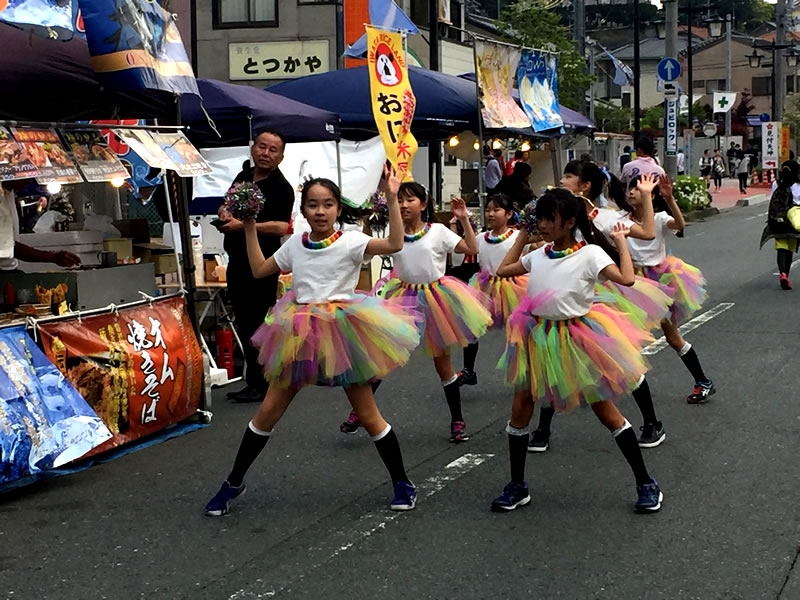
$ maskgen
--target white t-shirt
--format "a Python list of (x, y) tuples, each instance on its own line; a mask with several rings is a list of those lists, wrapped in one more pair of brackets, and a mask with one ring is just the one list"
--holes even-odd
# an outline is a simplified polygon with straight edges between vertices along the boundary
[(346, 231), (330, 246), (320, 249), (309, 249), (303, 245), (301, 233), (295, 234), (273, 255), (280, 269), (292, 272), (292, 287), (298, 303), (307, 304), (346, 300), (354, 297), (367, 244), (373, 238), (359, 231)]
[[(796, 183), (791, 186), (791, 188), (793, 199), (793, 203), (796, 205), (800, 205), (800, 183)], [(772, 182), (771, 192), (774, 193), (777, 188), (777, 182)]]
[(553, 295), (534, 311), (536, 315), (550, 319), (568, 319), (582, 316), (588, 313), (592, 306), (595, 295), (594, 287), (603, 269), (615, 263), (598, 245), (590, 244), (563, 258), (550, 258), (545, 251), (546, 246), (536, 250), (522, 257), (521, 263), (531, 275), (528, 280), (527, 293), (530, 298), (549, 290)]
[(613, 245), (614, 243), (611, 237), (611, 233), (614, 227), (617, 223), (621, 223), (627, 227), (631, 227), (634, 223), (627, 211), (599, 208), (597, 213), (592, 222), (597, 230), (601, 232), (608, 241)]
[(0, 188), (0, 271), (11, 271), (18, 268), (18, 262), (14, 255), (15, 243), (19, 238), (19, 221), (14, 192)]
[(407, 283), (414, 284), (424, 284), (434, 282), (444, 276), (446, 268), (447, 254), (454, 251), (461, 239), (457, 234), (441, 223), (432, 223), (427, 234), (413, 242), (406, 241), (401, 251), (393, 255), (394, 269), (398, 278)]
[(496, 275), (498, 268), (507, 254), (514, 244), (519, 231), (513, 229), (511, 234), (505, 241), (498, 243), (489, 243), (486, 239), (486, 233), (481, 233), (477, 235), (479, 249), (478, 260), (480, 266), (482, 270), (489, 271), (492, 275)]
[(654, 266), (660, 264), (666, 257), (666, 235), (670, 232), (669, 223), (674, 220), (666, 211), (661, 211), (654, 214), (655, 226), (655, 236), (653, 240), (644, 240), (628, 237), (628, 245), (633, 263), (640, 266)]

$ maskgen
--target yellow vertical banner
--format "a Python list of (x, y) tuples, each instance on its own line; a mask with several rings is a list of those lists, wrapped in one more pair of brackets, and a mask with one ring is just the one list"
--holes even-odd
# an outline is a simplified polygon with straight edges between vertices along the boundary
[(416, 106), (416, 100), (410, 84), (403, 46), (403, 38), (401, 33), (387, 31), (367, 26), (368, 69), (370, 80), (370, 92), (373, 115), (384, 146), (387, 157), (398, 172), (398, 176), (403, 180), (410, 180), (413, 159), (418, 147), (417, 142), (410, 130)]
[(790, 156), (790, 125), (783, 125), (781, 129), (780, 154), (780, 159), (781, 163), (789, 160)]

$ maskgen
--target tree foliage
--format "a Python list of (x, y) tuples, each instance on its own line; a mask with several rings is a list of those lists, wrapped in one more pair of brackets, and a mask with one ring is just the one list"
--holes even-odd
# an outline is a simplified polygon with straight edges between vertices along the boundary
[(595, 103), (595, 122), (599, 131), (616, 133), (620, 133), (630, 131), (633, 117), (633, 111), (629, 108), (622, 108), (611, 104), (599, 103)]
[[(715, 0), (713, 9), (707, 14), (703, 7), (703, 3), (693, 0), (694, 14), (693, 21), (695, 25), (699, 24), (707, 17), (719, 16), (723, 17), (727, 14), (731, 14), (734, 19), (734, 27), (736, 31), (749, 33), (762, 24), (775, 20), (775, 6), (763, 0)], [(679, 0), (679, 8), (685, 8), (688, 0)], [(682, 11), (680, 18), (682, 23), (686, 23), (686, 14)]]
[(506, 29), (506, 38), (510, 41), (524, 46), (551, 50), (559, 53), (558, 86), (559, 102), (565, 106), (583, 112), (586, 92), (591, 82), (591, 77), (586, 71), (586, 60), (577, 53), (574, 40), (570, 39), (568, 27), (562, 24), (561, 19), (557, 13), (543, 8), (541, 4), (533, 0), (524, 0), (504, 9), (501, 15), (500, 26)]

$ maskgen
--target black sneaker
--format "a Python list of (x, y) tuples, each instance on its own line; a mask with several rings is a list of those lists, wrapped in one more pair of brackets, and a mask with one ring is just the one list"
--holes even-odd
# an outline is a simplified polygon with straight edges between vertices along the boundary
[(360, 423), (357, 415), (355, 410), (351, 410), (350, 414), (347, 419), (341, 423), (340, 428), (340, 432), (347, 434), (354, 434), (360, 428)]
[(712, 395), (716, 393), (716, 391), (712, 381), (708, 380), (709, 381), (696, 383), (692, 393), (687, 398), (687, 403), (692, 404), (700, 404), (707, 403)]
[(638, 499), (635, 505), (636, 512), (643, 513), (652, 513), (660, 510), (663, 500), (663, 495), (655, 479), (651, 479), (651, 482), (637, 487)]
[(531, 499), (530, 497), (527, 483), (521, 483), (511, 482), (505, 486), (503, 493), (492, 502), (491, 507), (491, 512), (506, 512), (511, 511), (520, 506), (524, 506), (529, 504)]
[(473, 386), (478, 384), (477, 375), (473, 370), (463, 369), (458, 375), (456, 382), (460, 387), (466, 385)]
[(549, 434), (541, 430), (535, 430), (528, 443), (528, 452), (540, 452), (538, 453), (546, 452), (549, 448)]
[(233, 391), (226, 393), (226, 397), (228, 400), (232, 400), (237, 396), (241, 394), (246, 391), (249, 387), (250, 386), (245, 386), (245, 387), (235, 391)]
[(231, 400), (236, 403), (251, 403), (262, 402), (266, 395), (266, 389), (261, 389), (249, 386), (240, 392), (230, 397)]
[(665, 429), (660, 421), (655, 423), (648, 423), (641, 427), (640, 428), (641, 434), (638, 439), (638, 445), (642, 448), (653, 448), (659, 446), (666, 438)]

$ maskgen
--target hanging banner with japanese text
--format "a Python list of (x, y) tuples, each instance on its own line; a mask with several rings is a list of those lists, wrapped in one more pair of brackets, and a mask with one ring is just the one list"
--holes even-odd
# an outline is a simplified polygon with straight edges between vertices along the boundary
[(777, 169), (779, 165), (780, 138), (781, 126), (781, 122), (764, 122), (762, 125), (762, 168), (767, 169)]
[(24, 326), (0, 329), (0, 486), (63, 465), (79, 458), (110, 439), (111, 433), (78, 392), (47, 358), (26, 332)]
[(62, 134), (82, 174), (87, 182), (99, 182), (110, 181), (116, 178), (127, 179), (130, 175), (119, 159), (116, 153), (111, 149), (100, 131), (93, 129), (80, 130), (76, 129), (64, 129)]
[(676, 156), (678, 145), (678, 99), (665, 99), (664, 103), (665, 107), (664, 133), (665, 139), (665, 156)]
[(12, 132), (17, 141), (24, 147), (28, 156), (38, 170), (37, 181), (41, 184), (54, 182), (65, 183), (77, 183), (83, 181), (77, 168), (62, 145), (57, 133), (54, 129), (13, 128)]
[(77, 389), (113, 434), (113, 438), (93, 452), (100, 452), (158, 431), (193, 414), (199, 406), (203, 375), (200, 349), (182, 298), (170, 298), (147, 305), (80, 319), (39, 324), (43, 347), (48, 357)]
[(517, 75), (521, 103), (535, 132), (563, 127), (563, 121), (560, 115), (557, 90), (558, 55), (535, 50), (525, 49), (521, 54)]
[(790, 129), (790, 125), (783, 125), (781, 128), (780, 155), (781, 164), (786, 161), (790, 159), (791, 142)]
[(370, 80), (370, 91), (373, 114), (388, 159), (397, 170), (400, 179), (410, 179), (413, 159), (418, 147), (417, 142), (410, 130), (416, 106), (416, 100), (410, 84), (403, 46), (403, 37), (401, 33), (382, 30), (367, 26), (368, 68)]
[(531, 121), (516, 103), (512, 96), (512, 84), (514, 73), (520, 60), (520, 53), (519, 49), (506, 45), (501, 45), (477, 39), (475, 43), (478, 82), (482, 95), (482, 114), (484, 125), (489, 128), (526, 128), (531, 126)]
[(22, 179), (36, 176), (39, 172), (37, 167), (33, 163), (23, 146), (15, 140), (13, 136), (7, 128), (0, 127), (0, 181), (15, 179)]

